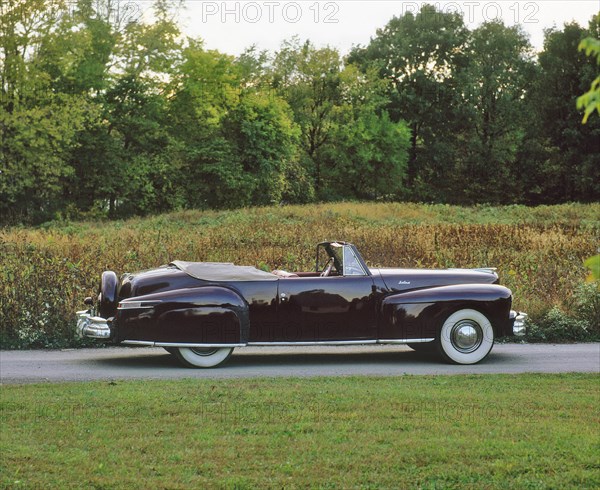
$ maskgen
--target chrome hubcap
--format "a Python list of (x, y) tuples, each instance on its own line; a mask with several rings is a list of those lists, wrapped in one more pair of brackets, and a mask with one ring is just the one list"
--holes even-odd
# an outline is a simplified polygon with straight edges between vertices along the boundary
[(473, 320), (462, 320), (453, 326), (451, 332), (450, 337), (453, 347), (458, 351), (462, 353), (469, 353), (478, 349), (483, 340), (483, 332), (479, 324)]
[(191, 351), (195, 354), (201, 356), (208, 356), (212, 355), (216, 353), (218, 349), (214, 348), (191, 348)]

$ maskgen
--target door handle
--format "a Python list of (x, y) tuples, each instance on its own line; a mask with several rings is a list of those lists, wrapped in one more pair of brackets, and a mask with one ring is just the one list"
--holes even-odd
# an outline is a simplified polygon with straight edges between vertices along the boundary
[(287, 302), (289, 299), (289, 294), (284, 292), (283, 292), (278, 296), (280, 296), (280, 300), (283, 304), (283, 302)]

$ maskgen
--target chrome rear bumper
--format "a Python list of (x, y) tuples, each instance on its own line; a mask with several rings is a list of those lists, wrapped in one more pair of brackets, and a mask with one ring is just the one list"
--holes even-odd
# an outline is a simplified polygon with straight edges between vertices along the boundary
[(88, 310), (77, 311), (78, 320), (77, 325), (77, 333), (80, 338), (84, 338), (109, 339), (111, 336), (111, 330), (107, 320), (101, 317), (96, 316), (92, 316)]
[(513, 311), (511, 309), (510, 315), (510, 319), (513, 320), (513, 335), (518, 336), (524, 336), (526, 333), (526, 328), (525, 321), (528, 316), (526, 313)]

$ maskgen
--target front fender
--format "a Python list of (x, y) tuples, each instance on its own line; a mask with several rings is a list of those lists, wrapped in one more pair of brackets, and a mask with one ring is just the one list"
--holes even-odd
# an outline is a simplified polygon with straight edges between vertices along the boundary
[(238, 293), (228, 288), (219, 286), (205, 286), (203, 287), (182, 289), (130, 298), (121, 302), (117, 311), (116, 324), (118, 341), (133, 343), (182, 344), (238, 345), (247, 343), (249, 334), (249, 309), (247, 304)]
[(440, 327), (448, 316), (455, 311), (465, 308), (475, 309), (486, 315), (494, 328), (496, 336), (506, 335), (510, 327), (510, 311), (512, 299), (511, 291), (505, 287), (493, 284), (464, 284), (458, 285), (442, 286), (409, 291), (392, 295), (384, 298), (381, 304), (379, 313), (380, 321), (379, 340), (396, 339), (436, 339)]

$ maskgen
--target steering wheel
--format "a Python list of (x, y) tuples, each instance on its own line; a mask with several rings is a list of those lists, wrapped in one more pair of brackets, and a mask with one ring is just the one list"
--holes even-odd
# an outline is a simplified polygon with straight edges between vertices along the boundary
[(334, 259), (335, 258), (331, 257), (323, 270), (320, 275), (320, 277), (325, 277), (329, 276), (334, 264)]

